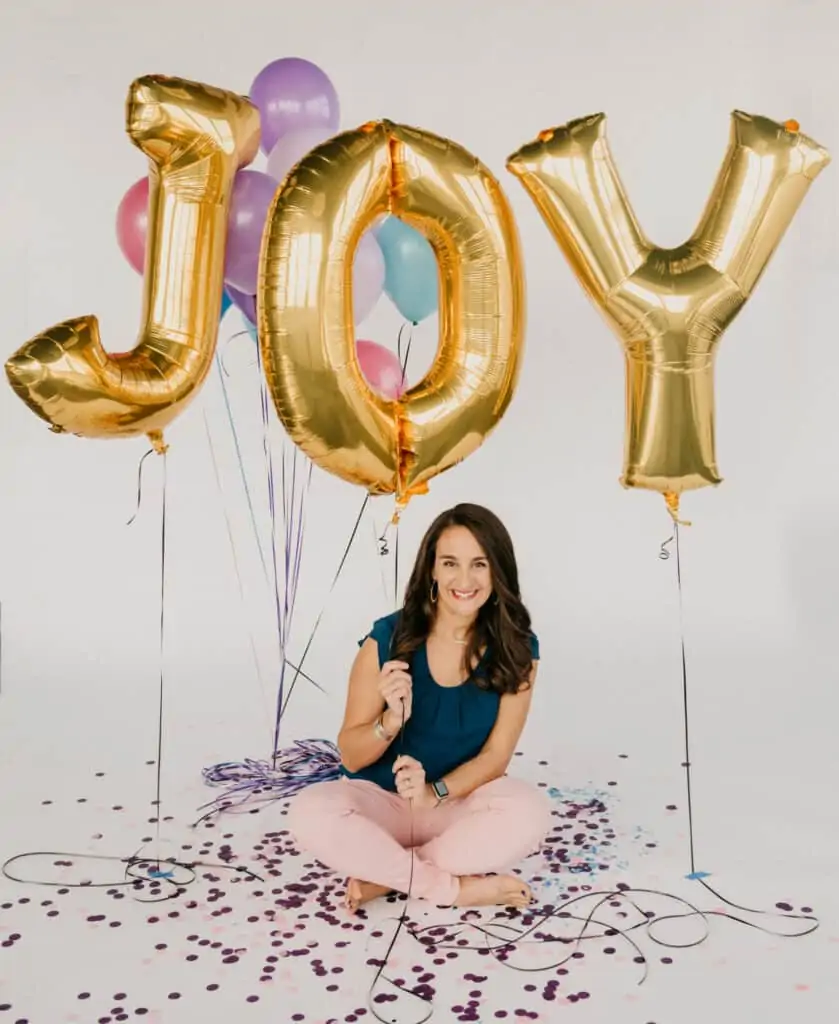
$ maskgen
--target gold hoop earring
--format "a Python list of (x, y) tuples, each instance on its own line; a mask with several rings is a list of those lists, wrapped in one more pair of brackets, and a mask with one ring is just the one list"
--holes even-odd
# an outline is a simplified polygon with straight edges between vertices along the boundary
[(433, 604), (437, 602), (438, 592), (438, 585), (436, 579), (432, 581), (429, 593), (430, 602)]

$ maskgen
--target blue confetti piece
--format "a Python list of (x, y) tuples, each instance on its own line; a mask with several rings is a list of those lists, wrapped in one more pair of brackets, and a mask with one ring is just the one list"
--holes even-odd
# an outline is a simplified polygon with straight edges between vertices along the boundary
[(702, 871), (696, 871), (684, 876), (688, 880), (700, 880), (705, 878), (710, 877), (711, 873)]
[(165, 872), (157, 869), (147, 871), (150, 878), (171, 879), (174, 875), (174, 871), (167, 871)]

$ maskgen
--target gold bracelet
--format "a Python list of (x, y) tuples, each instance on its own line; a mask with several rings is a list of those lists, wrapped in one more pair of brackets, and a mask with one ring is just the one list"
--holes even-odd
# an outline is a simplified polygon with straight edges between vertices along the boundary
[(377, 737), (384, 742), (391, 743), (395, 736), (388, 735), (383, 726), (383, 715), (380, 715), (374, 724), (374, 731)]

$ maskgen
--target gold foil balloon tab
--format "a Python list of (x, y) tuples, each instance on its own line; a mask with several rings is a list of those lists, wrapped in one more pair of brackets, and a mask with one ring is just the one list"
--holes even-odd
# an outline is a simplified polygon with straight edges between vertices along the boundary
[[(274, 199), (263, 241), (258, 299), (259, 336), (269, 389), (279, 416), (291, 438), (321, 467), (376, 494), (395, 494), (400, 505), (426, 488), (429, 480), (475, 451), (504, 414), (515, 388), (523, 345), (523, 286), (518, 235), (509, 205), (496, 179), (475, 157), (453, 142), (416, 129), (381, 120), (337, 136), (313, 149), (287, 176)], [(424, 378), (395, 402), (374, 394), (362, 376), (355, 353), (351, 279), (354, 251), (362, 234), (385, 212), (397, 216), (427, 236), (437, 256), (439, 272), (439, 344), (434, 362)]]
[(681, 492), (719, 483), (714, 434), (714, 360), (720, 336), (748, 299), (815, 177), (831, 160), (826, 150), (799, 132), (796, 121), (784, 124), (736, 111), (731, 116), (731, 136), (725, 158), (698, 227), (685, 243), (671, 250), (655, 246), (643, 234), (622, 185), (607, 142), (605, 114), (596, 114), (544, 132), (509, 158), (507, 168), (521, 180), (584, 289), (598, 305), (623, 343), (626, 362), (626, 423), (623, 486), (651, 489), (666, 494), (671, 515), (677, 520)]
[(162, 432), (196, 394), (211, 367), (216, 344), (222, 295), (228, 211), (236, 171), (255, 157), (259, 142), (259, 114), (248, 99), (213, 87), (164, 76), (145, 76), (130, 85), (126, 111), (127, 135), (150, 160), (149, 218), (141, 333), (132, 351), (110, 355), (102, 348), (96, 316), (86, 316), (59, 323), (28, 342), (6, 362), (6, 374), (19, 397), (56, 432), (69, 432), (92, 439), (148, 435), (156, 451), (165, 451)]

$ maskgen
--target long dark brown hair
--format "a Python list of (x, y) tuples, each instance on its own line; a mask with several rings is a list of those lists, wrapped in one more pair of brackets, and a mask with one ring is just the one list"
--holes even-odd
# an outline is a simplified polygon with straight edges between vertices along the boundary
[(470, 673), (473, 665), (480, 664), (473, 677), (476, 685), (501, 693), (516, 693), (528, 686), (533, 660), (531, 645), (531, 618), (521, 598), (517, 563), (512, 540), (505, 526), (495, 514), (480, 505), (462, 503), (440, 514), (431, 525), (422, 541), (407, 587), (403, 606), (393, 637), (391, 658), (408, 662), (429, 636), (435, 617), (435, 605), (431, 602), (432, 575), (438, 541), (443, 532), (452, 527), (463, 527), (469, 530), (485, 553), (490, 569), (493, 594), (481, 608), (464, 650), (464, 670)]

